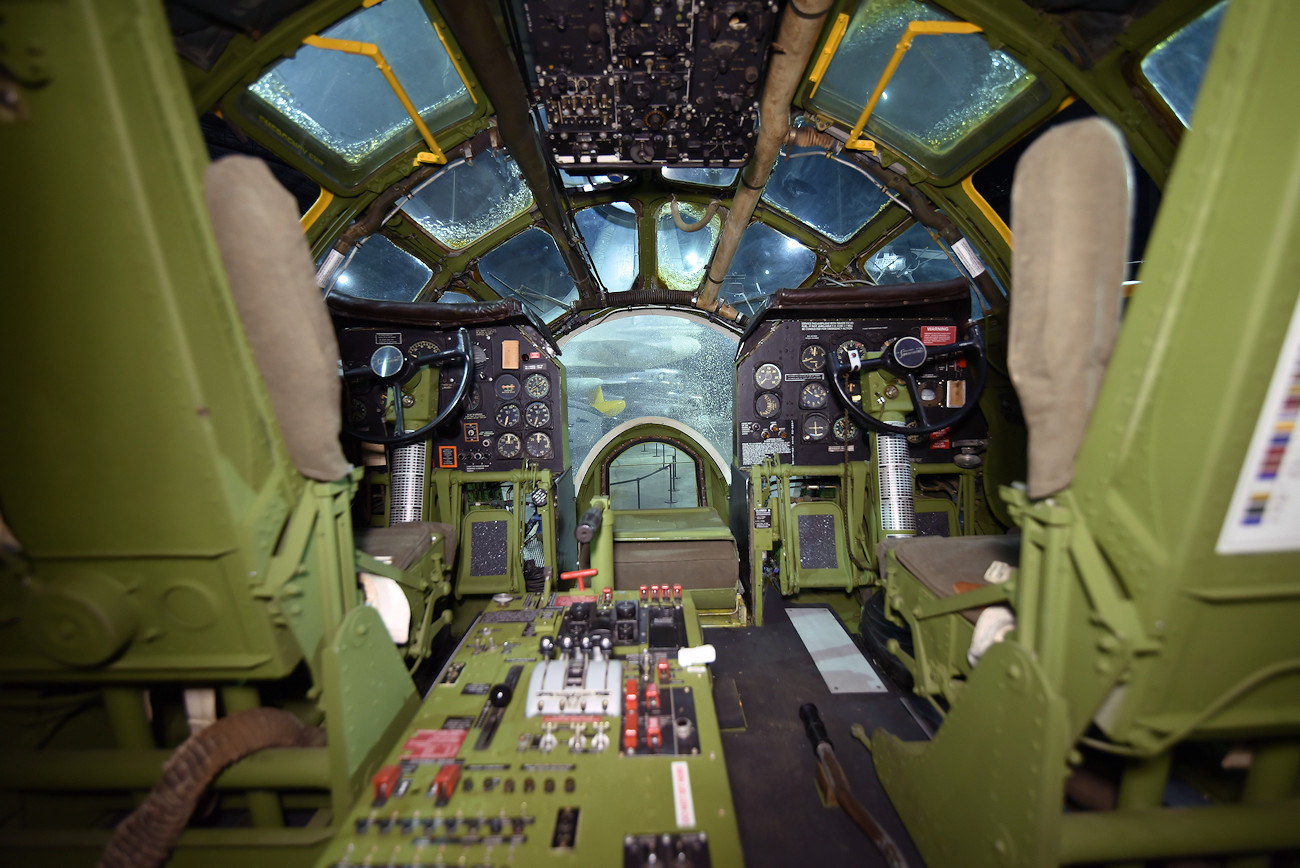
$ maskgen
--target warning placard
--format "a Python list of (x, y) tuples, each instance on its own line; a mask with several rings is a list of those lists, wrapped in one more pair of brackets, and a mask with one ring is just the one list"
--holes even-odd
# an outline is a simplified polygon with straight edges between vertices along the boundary
[(463, 729), (439, 729), (437, 730), (417, 730), (407, 741), (403, 747), (404, 758), (419, 761), (450, 759), (456, 756), (467, 735), (467, 731)]

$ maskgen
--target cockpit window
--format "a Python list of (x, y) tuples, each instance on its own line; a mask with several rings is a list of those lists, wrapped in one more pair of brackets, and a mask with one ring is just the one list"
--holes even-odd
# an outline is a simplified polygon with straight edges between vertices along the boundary
[(718, 374), (731, 369), (736, 349), (736, 336), (694, 319), (666, 314), (644, 314), (609, 318), (573, 334), (563, 343), (561, 360), (565, 363), (572, 466), (580, 467), (601, 436), (623, 422), (644, 417), (664, 417), (679, 422), (702, 435), (723, 457), (731, 453), (731, 422), (734, 400), (734, 380)]
[(947, 251), (922, 224), (915, 223), (895, 239), (866, 258), (863, 264), (864, 269), (876, 284), (914, 283), (947, 280), (956, 277), (964, 276)]
[(762, 196), (763, 201), (837, 242), (844, 243), (860, 230), (888, 204), (888, 198), (863, 171), (844, 161), (828, 157), (822, 148), (796, 148), (789, 152), (784, 151), (767, 183)]
[(577, 212), (574, 219), (585, 242), (598, 276), (610, 293), (630, 290), (639, 272), (637, 216), (631, 205), (621, 202), (593, 206)]
[[(692, 292), (698, 287), (721, 231), (722, 218), (716, 214), (710, 218), (707, 225), (689, 232), (683, 230), (676, 225), (669, 202), (660, 208), (656, 218), (656, 237), (657, 271), (660, 280), (669, 290)], [(693, 228), (703, 219), (706, 212), (704, 207), (691, 203), (678, 203), (678, 214), (683, 224)]]
[[(982, 33), (918, 36), (902, 60), (867, 123), (867, 131), (939, 174), (945, 173), (1050, 99), (1050, 90), (1011, 56), (991, 48)], [(916, 20), (956, 20), (947, 13), (916, 0), (872, 0), (860, 4), (811, 102), (815, 108), (853, 126), (872, 93), (908, 24)]]
[(1179, 118), (1185, 127), (1189, 125), (1211, 51), (1228, 4), (1224, 0), (1156, 46), (1141, 62), (1142, 73)]
[(576, 286), (551, 235), (539, 228), (532, 227), (506, 241), (482, 257), (478, 266), (479, 273), (485, 282), (504, 297), (515, 297), (534, 310), (541, 319), (549, 321), (558, 315), (578, 297)]
[(354, 297), (378, 300), (408, 302), (415, 300), (432, 275), (431, 270), (422, 262), (399, 248), (382, 235), (373, 235), (353, 250), (344, 267), (338, 272), (331, 289)]
[(701, 505), (696, 477), (697, 467), (695, 459), (686, 451), (672, 444), (657, 440), (635, 442), (609, 460), (607, 483), (612, 509), (631, 510), (697, 507)]
[(747, 226), (720, 292), (724, 301), (746, 314), (753, 314), (768, 294), (779, 289), (797, 287), (811, 274), (816, 264), (816, 254), (802, 243), (758, 221)]
[[(247, 113), (271, 125), (274, 133), (296, 147), (327, 157), (355, 180), (415, 142), (419, 135), (410, 117), (371, 58), (302, 45), (294, 57), (278, 62), (246, 90)], [(419, 0), (389, 0), (351, 15), (323, 31), (322, 36), (376, 44), (428, 126), (434, 133), (472, 115), (476, 106), (452, 60)]]
[(661, 170), (662, 176), (665, 180), (717, 188), (726, 188), (732, 186), (740, 170), (733, 168), (684, 168), (666, 167)]
[(471, 164), (463, 159), (451, 164), (420, 187), (402, 209), (442, 245), (453, 250), (461, 249), (528, 210), (533, 204), (533, 194), (524, 182), (516, 164), (502, 152), (483, 151)]

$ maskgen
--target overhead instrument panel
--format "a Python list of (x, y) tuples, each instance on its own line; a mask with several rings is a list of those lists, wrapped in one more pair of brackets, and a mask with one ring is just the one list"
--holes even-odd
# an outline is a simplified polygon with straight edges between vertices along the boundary
[(545, 112), (547, 142), (554, 162), (570, 173), (591, 173), (666, 165), (685, 167), (742, 165), (751, 155), (768, 50), (778, 4), (772, 0), (736, 0), (706, 3), (702, 0), (617, 0), (608, 4), (581, 0), (522, 0), (523, 21), (515, 24), (532, 62), (533, 103)]
[[(463, 412), (435, 431), (431, 439), (430, 468), (452, 468), (471, 472), (512, 470), (526, 461), (558, 474), (565, 468), (567, 457), (566, 405), (563, 396), (563, 371), (551, 342), (531, 326), (510, 324), (469, 328), (474, 358), (473, 383)], [(365, 364), (377, 347), (387, 344), (397, 347), (406, 358), (454, 345), (456, 329), (404, 325), (400, 328), (350, 327), (341, 330), (340, 342), (345, 368)], [(363, 431), (380, 430), (385, 415), (391, 415), (383, 388), (373, 386), (369, 391), (355, 390), (349, 395), (348, 410), (352, 426)], [(420, 379), (437, 371), (412, 372), (409, 379), (401, 380), (407, 420), (428, 414), (429, 392)], [(438, 378), (438, 407), (453, 396), (456, 385), (449, 369)]]

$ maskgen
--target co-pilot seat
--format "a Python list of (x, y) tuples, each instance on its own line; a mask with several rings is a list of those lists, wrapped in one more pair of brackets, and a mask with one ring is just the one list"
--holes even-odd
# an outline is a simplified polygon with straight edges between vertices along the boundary
[[(1121, 133), (1102, 119), (1087, 119), (1050, 130), (1028, 150), (1018, 165), (1012, 193), (1012, 212), (1015, 234), (1007, 364), (1027, 422), (1029, 441), (1027, 493), (1031, 501), (1046, 498), (1066, 487), (1118, 332), (1132, 208), (1129, 163)], [(955, 677), (970, 674), (973, 628), (986, 606), (1011, 600), (1021, 547), (1020, 534), (955, 538), (893, 538), (879, 546), (887, 612), (905, 620), (911, 629), (913, 652), (909, 665), (919, 693), (944, 695)], [(990, 630), (1004, 632), (1012, 626), (1011, 613), (1004, 609), (985, 618)], [(968, 625), (964, 630), (947, 615), (960, 611)]]
[[(325, 482), (344, 479), (352, 470), (339, 445), (341, 425), (341, 391), (338, 370), (339, 350), (329, 312), (316, 284), (309, 251), (297, 219), (295, 203), (259, 159), (230, 156), (208, 166), (205, 182), (208, 207), (215, 235), (237, 307), (291, 458), (303, 476)], [(453, 562), (457, 545), (453, 527), (436, 522), (405, 522), (388, 527), (357, 529), (354, 535), (355, 547), (376, 561), (368, 566), (388, 573), (400, 585), (417, 616), (429, 588), (442, 582), (442, 570)]]

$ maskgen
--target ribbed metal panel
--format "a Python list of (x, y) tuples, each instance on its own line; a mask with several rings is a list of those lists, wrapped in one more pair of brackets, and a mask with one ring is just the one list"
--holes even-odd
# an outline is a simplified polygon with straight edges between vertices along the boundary
[(390, 496), (390, 525), (402, 522), (423, 520), (423, 509), (427, 442), (421, 442), (407, 446), (392, 448), (390, 462), (391, 491)]
[(879, 483), (882, 527), (886, 535), (912, 535), (916, 533), (916, 521), (914, 507), (912, 463), (906, 437), (902, 435), (875, 434), (875, 452)]

